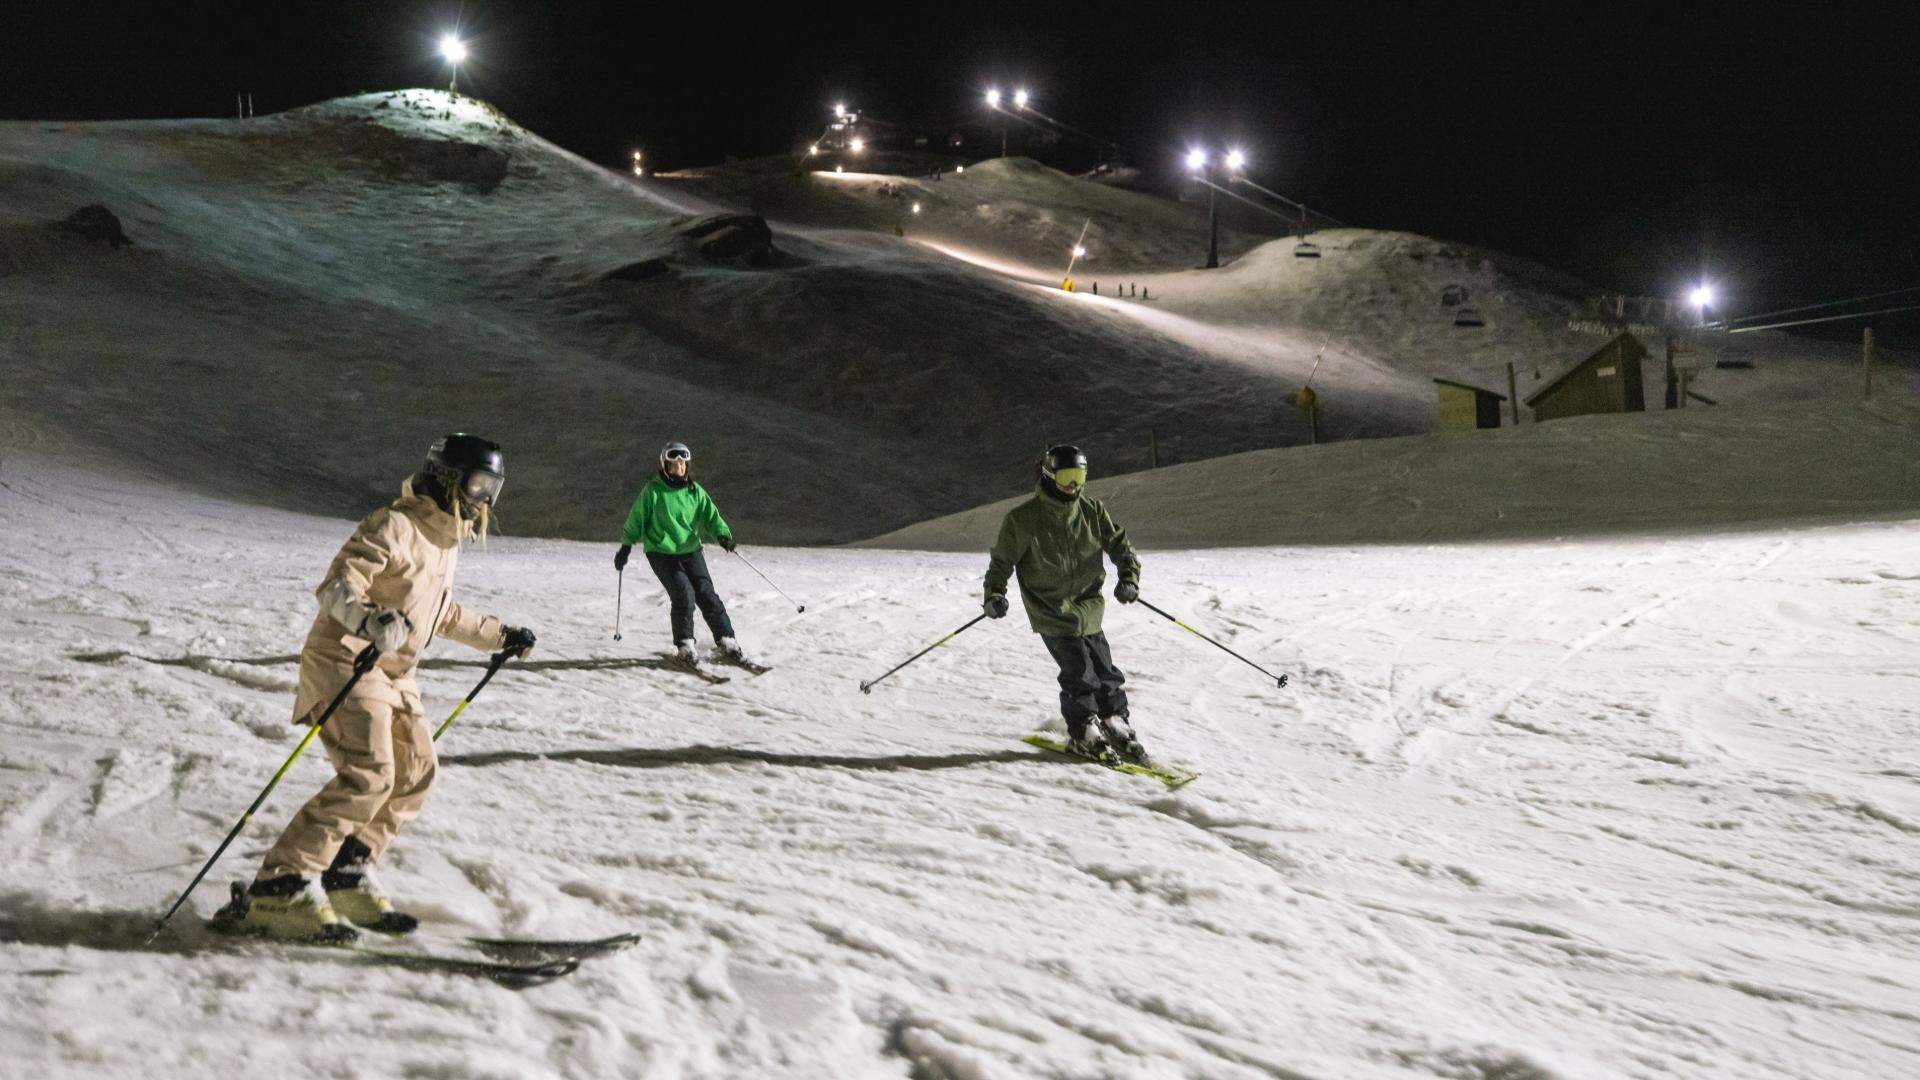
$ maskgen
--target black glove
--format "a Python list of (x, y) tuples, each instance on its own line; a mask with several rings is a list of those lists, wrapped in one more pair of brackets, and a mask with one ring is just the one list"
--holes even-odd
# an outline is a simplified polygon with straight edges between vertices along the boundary
[(1009, 610), (1009, 603), (1007, 597), (1001, 593), (986, 596), (982, 609), (989, 618), (998, 619), (1007, 615)]
[(726, 552), (734, 552), (738, 544), (731, 534), (723, 535), (718, 538), (719, 543)]
[(623, 571), (628, 561), (631, 551), (631, 545), (623, 545), (617, 550), (614, 560), (614, 564), (617, 571)]
[(536, 635), (531, 629), (523, 627), (507, 627), (504, 631), (502, 651), (510, 652), (522, 659), (530, 657), (535, 647)]
[(1121, 580), (1116, 586), (1114, 594), (1117, 601), (1123, 604), (1129, 604), (1137, 600), (1139, 595), (1138, 585), (1134, 582), (1129, 580)]

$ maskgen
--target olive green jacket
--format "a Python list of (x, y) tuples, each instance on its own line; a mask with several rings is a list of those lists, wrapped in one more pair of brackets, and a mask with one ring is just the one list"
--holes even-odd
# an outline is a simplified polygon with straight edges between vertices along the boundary
[(1021, 594), (1033, 631), (1045, 636), (1086, 636), (1101, 632), (1105, 570), (1101, 557), (1103, 551), (1113, 560), (1120, 579), (1138, 584), (1141, 566), (1124, 530), (1117, 526), (1101, 502), (1084, 494), (1063, 502), (1043, 490), (1008, 512), (992, 549), (984, 584), (987, 596), (1004, 596), (1009, 578), (1017, 574)]

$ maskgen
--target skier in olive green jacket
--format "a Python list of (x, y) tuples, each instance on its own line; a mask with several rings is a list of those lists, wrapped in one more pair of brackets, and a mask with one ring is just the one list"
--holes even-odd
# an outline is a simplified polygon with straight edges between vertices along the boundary
[(1114, 595), (1122, 604), (1137, 600), (1140, 564), (1125, 533), (1099, 501), (1081, 493), (1087, 477), (1086, 458), (1076, 446), (1052, 446), (1040, 461), (1038, 492), (1007, 514), (990, 555), (983, 606), (987, 616), (998, 619), (1008, 614), (1007, 583), (1016, 574), (1029, 621), (1060, 668), (1060, 703), (1068, 728), (1068, 750), (1096, 759), (1111, 754), (1125, 760), (1144, 761), (1146, 755), (1131, 727), (1122, 671), (1115, 667), (1101, 624), (1104, 611), (1102, 551), (1114, 562), (1119, 578)]
[(693, 613), (696, 604), (714, 638), (721, 658), (732, 663), (749, 663), (735, 636), (726, 608), (715, 589), (702, 552), (702, 535), (712, 537), (729, 553), (737, 547), (731, 531), (706, 490), (691, 478), (691, 451), (684, 443), (675, 441), (662, 449), (658, 474), (649, 479), (632, 506), (623, 528), (622, 543), (613, 561), (616, 569), (623, 572), (633, 546), (640, 544), (652, 569), (669, 594), (672, 630), (678, 661), (697, 667)]

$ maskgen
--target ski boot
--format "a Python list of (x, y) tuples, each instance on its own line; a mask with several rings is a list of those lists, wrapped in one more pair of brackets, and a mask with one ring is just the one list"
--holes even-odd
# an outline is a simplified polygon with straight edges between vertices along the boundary
[(418, 920), (415, 916), (395, 911), (390, 899), (373, 874), (370, 849), (355, 837), (348, 837), (342, 844), (331, 865), (321, 876), (320, 882), (334, 910), (341, 918), (360, 927), (391, 935), (409, 934), (418, 927)]
[(693, 640), (677, 641), (674, 657), (679, 662), (696, 669), (700, 667), (700, 659)]
[(1076, 732), (1070, 724), (1066, 745), (1066, 752), (1098, 761), (1109, 760), (1113, 755), (1101, 727), (1090, 723), (1084, 725)]
[(230, 928), (284, 940), (310, 941), (331, 944), (348, 944), (358, 937), (357, 930), (340, 918), (317, 881), (295, 874), (287, 874), (269, 879), (257, 879), (242, 892), (236, 882), (233, 902), (215, 917), (216, 928)]
[(716, 650), (722, 658), (730, 662), (744, 665), (750, 662), (744, 651), (735, 638), (731, 637), (722, 637), (716, 641)]
[(1111, 750), (1121, 761), (1141, 765), (1149, 764), (1146, 752), (1131, 727), (1128, 717), (1124, 713), (1099, 718), (1099, 725)]

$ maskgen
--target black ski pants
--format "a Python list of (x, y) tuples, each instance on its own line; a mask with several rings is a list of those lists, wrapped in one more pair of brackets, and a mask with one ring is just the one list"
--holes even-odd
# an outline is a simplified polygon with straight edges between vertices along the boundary
[(1060, 705), (1071, 734), (1080, 734), (1091, 717), (1127, 716), (1128, 711), (1127, 699), (1124, 689), (1125, 676), (1113, 663), (1108, 642), (1103, 632), (1085, 636), (1042, 636), (1042, 640), (1059, 667)]
[(690, 553), (678, 555), (648, 552), (646, 557), (651, 568), (667, 591), (670, 599), (672, 631), (675, 643), (695, 640), (693, 613), (697, 605), (715, 639), (734, 636), (728, 613), (715, 588), (701, 551), (696, 550)]

